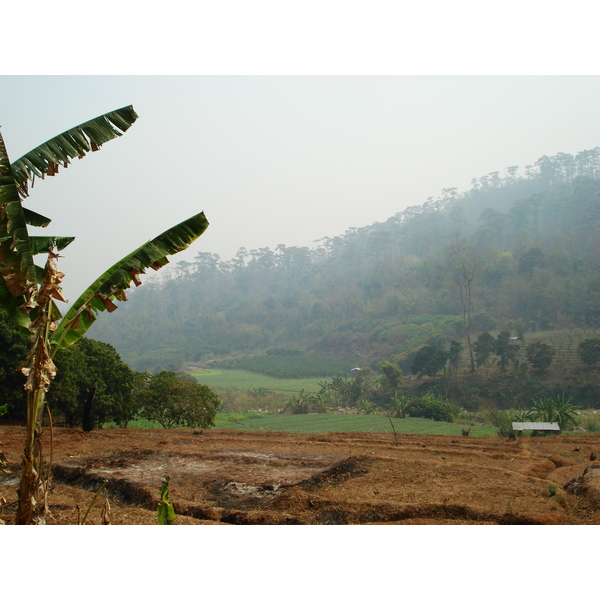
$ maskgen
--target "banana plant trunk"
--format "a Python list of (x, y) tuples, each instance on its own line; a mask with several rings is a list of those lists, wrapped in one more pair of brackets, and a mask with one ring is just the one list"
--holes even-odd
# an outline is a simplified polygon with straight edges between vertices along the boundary
[(22, 460), (22, 467), (21, 478), (18, 493), (18, 505), (16, 519), (16, 524), (20, 525), (37, 524), (45, 524), (45, 516), (47, 509), (47, 487), (43, 480), (42, 465), (42, 424), (45, 401), (45, 393), (43, 389), (27, 390), (27, 428)]
[(52, 298), (58, 296), (63, 275), (56, 267), (56, 255), (50, 251), (44, 274), (44, 279), (37, 294), (38, 310), (37, 317), (29, 327), (32, 334), (32, 347), (26, 361), (19, 369), (27, 378), (25, 388), (26, 392), (27, 414), (26, 437), (23, 453), (21, 478), (19, 488), (16, 524), (45, 524), (45, 517), (47, 510), (47, 499), (50, 471), (44, 478), (42, 459), (42, 443), (43, 419), (45, 404), (45, 396), (51, 382), (56, 374), (56, 368), (50, 356), (50, 335), (56, 328), (56, 319), (57, 313)]

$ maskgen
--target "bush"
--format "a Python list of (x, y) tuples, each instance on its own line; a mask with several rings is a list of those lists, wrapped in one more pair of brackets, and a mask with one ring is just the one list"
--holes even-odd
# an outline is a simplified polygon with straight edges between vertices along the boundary
[(586, 411), (581, 413), (576, 417), (576, 421), (579, 428), (586, 432), (592, 433), (596, 433), (600, 432), (600, 414), (596, 411)]
[(512, 435), (512, 422), (517, 420), (515, 413), (512, 411), (500, 410), (493, 408), (486, 411), (485, 416), (490, 423), (490, 424), (499, 429), (499, 435), (505, 437)]
[(557, 422), (562, 430), (569, 425), (576, 425), (575, 416), (577, 410), (576, 406), (570, 403), (563, 394), (554, 399), (547, 397), (541, 398), (534, 403), (533, 410), (537, 418), (545, 422)]
[(459, 412), (459, 408), (449, 403), (446, 399), (430, 395), (426, 395), (419, 398), (413, 398), (408, 405), (408, 412), (411, 417), (416, 417), (429, 418), (438, 421), (452, 422)]

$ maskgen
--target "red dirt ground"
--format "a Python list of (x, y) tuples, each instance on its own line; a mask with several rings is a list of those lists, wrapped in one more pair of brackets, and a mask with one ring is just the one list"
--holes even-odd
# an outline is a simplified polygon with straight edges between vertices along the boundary
[[(156, 509), (164, 476), (170, 475), (170, 498), (180, 524), (600, 524), (600, 460), (600, 434), (580, 434), (510, 439), (412, 435), (399, 435), (396, 443), (392, 434), (360, 433), (297, 434), (222, 430), (99, 430), (88, 433), (60, 428), (54, 430), (49, 524), (77, 524), (103, 482), (108, 481), (86, 521), (89, 525), (103, 523), (102, 510), (111, 524), (157, 524)], [(22, 427), (0, 426), (0, 450), (5, 456), (5, 473), (0, 475), (0, 517), (7, 525), (14, 522), (16, 493), (24, 431)], [(50, 450), (49, 430), (44, 431), (43, 440), (46, 455)]]

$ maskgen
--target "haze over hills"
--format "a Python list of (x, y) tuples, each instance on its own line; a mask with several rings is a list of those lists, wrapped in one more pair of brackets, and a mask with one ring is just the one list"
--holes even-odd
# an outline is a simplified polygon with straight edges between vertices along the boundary
[(383, 222), (347, 230), (343, 235), (320, 240), (317, 247), (240, 248), (233, 259), (225, 261), (215, 254), (200, 251), (192, 262), (180, 262), (165, 275), (136, 289), (113, 315), (101, 315), (90, 336), (112, 344), (131, 366), (139, 370), (180, 369), (186, 364), (251, 355), (300, 354), (306, 357), (334, 358), (376, 367), (382, 360), (394, 360), (407, 372), (417, 349), (425, 343), (447, 348), (451, 339), (464, 340), (464, 279), (470, 277), (470, 333), (504, 328), (522, 332), (561, 327), (597, 327), (600, 323), (600, 266), (598, 259), (600, 224), (600, 147), (570, 155), (542, 156), (535, 164), (520, 168), (515, 165), (473, 180), (471, 189), (463, 193), (454, 188), (443, 189), (439, 197), (406, 209)]

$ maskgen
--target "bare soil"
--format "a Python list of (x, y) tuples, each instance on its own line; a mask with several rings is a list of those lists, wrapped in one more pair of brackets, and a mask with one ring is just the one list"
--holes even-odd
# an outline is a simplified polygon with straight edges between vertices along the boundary
[[(169, 496), (181, 524), (600, 524), (600, 449), (600, 434), (574, 434), (511, 439), (412, 435), (361, 433), (298, 434), (220, 430), (159, 430), (107, 429), (84, 433), (79, 430), (56, 428), (52, 442), (52, 479), (47, 524), (77, 524), (102, 484), (106, 482), (85, 523), (90, 524), (157, 524), (156, 512), (160, 488), (167, 474), (170, 478)], [(0, 518), (7, 524), (13, 523), (24, 428), (5, 426), (0, 428), (0, 451), (4, 453), (5, 468), (0, 477)], [(44, 451), (48, 461), (51, 448), (50, 431), (43, 432)]]

